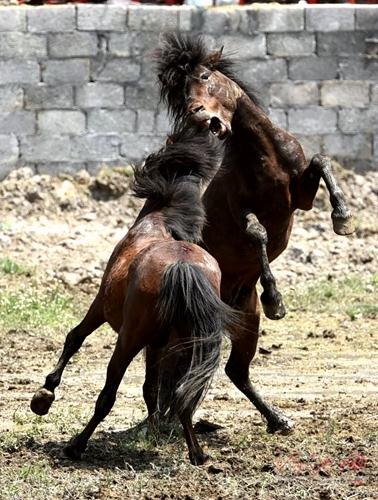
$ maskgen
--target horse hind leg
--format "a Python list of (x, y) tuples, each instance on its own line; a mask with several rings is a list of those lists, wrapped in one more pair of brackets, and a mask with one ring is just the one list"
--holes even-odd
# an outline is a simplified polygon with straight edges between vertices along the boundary
[(81, 433), (74, 437), (65, 448), (64, 452), (67, 457), (76, 460), (81, 459), (82, 454), (85, 450), (89, 439), (99, 424), (110, 412), (115, 402), (118, 389), (127, 368), (136, 355), (145, 347), (146, 343), (145, 331), (140, 328), (130, 328), (130, 321), (126, 326), (122, 326), (113, 354), (108, 365), (105, 385), (99, 395), (95, 406), (95, 410), (92, 417)]
[(260, 317), (257, 307), (257, 297), (256, 290), (252, 290), (249, 299), (249, 303), (247, 307), (241, 306), (246, 315), (245, 327), (238, 332), (234, 332), (231, 338), (232, 344), (232, 348), (225, 370), (227, 375), (233, 383), (251, 402), (267, 421), (267, 431), (270, 433), (280, 433), (285, 435), (290, 433), (295, 424), (278, 409), (266, 402), (254, 387), (250, 381), (249, 370), (250, 364), (255, 354), (257, 348)]
[(260, 282), (263, 288), (263, 292), (260, 297), (264, 312), (267, 317), (272, 320), (276, 320), (281, 319), (285, 316), (286, 312), (281, 293), (277, 289), (276, 281), (271, 271), (267, 253), (267, 234), (265, 228), (258, 220), (254, 213), (247, 214), (247, 228), (246, 230), (254, 246), (257, 250), (261, 268)]
[[(333, 228), (335, 233), (341, 235), (348, 235), (354, 233), (356, 224), (355, 219), (347, 205), (343, 191), (340, 189), (332, 171), (331, 162), (329, 158), (320, 154), (316, 154), (312, 159), (309, 165), (305, 171), (301, 179), (304, 198), (309, 197), (308, 194), (311, 193), (311, 208), (313, 199), (317, 191), (320, 178), (323, 178), (330, 196), (330, 200), (333, 210), (331, 215), (333, 223)], [(302, 207), (305, 209), (309, 207)]]
[(203, 450), (198, 441), (193, 427), (192, 418), (192, 412), (188, 411), (179, 411), (178, 414), (183, 429), (189, 452), (189, 456), (190, 462), (194, 465), (202, 465), (208, 460), (209, 456)]
[(56, 366), (46, 377), (44, 385), (36, 391), (31, 401), (30, 407), (33, 412), (41, 416), (47, 414), (55, 398), (55, 389), (59, 386), (64, 369), (69, 361), (75, 353), (79, 350), (85, 339), (89, 335), (102, 325), (105, 321), (103, 314), (102, 303), (98, 295), (88, 310), (88, 311), (82, 322), (69, 332), (65, 340), (63, 351)]

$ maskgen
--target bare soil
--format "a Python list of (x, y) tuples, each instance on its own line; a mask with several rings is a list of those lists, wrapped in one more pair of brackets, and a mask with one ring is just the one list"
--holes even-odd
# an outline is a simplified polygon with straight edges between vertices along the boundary
[[(345, 239), (332, 233), (329, 203), (322, 188), (313, 211), (298, 214), (289, 247), (271, 266), (289, 307), (287, 317), (280, 322), (262, 321), (260, 351), (251, 368), (252, 379), (261, 392), (297, 422), (291, 436), (268, 435), (258, 412), (230, 383), (221, 368), (196, 417), (221, 425), (219, 431), (199, 436), (212, 458), (203, 467), (193, 467), (188, 461), (186, 447), (179, 429), (170, 429), (168, 433), (152, 437), (141, 423), (146, 414), (141, 391), (144, 370), (142, 357), (134, 361), (121, 387), (115, 407), (91, 441), (83, 460), (75, 464), (62, 456), (64, 443), (87, 422), (102, 384), (116, 336), (106, 327), (92, 335), (67, 369), (49, 416), (40, 419), (29, 411), (29, 400), (57, 359), (67, 330), (78, 322), (95, 293), (111, 250), (130, 226), (141, 204), (130, 196), (130, 171), (122, 169), (114, 172), (105, 170), (95, 179), (82, 170), (76, 177), (35, 176), (26, 168), (14, 172), (0, 184), (0, 257), (6, 264), (0, 272), (0, 296), (14, 316), (0, 315), (0, 499), (22, 499), (143, 498), (148, 499), (298, 499), (378, 499), (377, 390), (378, 375), (377, 306), (376, 285), (378, 173), (357, 174), (335, 167), (359, 224), (356, 234)], [(62, 299), (48, 317), (49, 300), (58, 293)], [(226, 340), (223, 352), (225, 362), (230, 348)]]

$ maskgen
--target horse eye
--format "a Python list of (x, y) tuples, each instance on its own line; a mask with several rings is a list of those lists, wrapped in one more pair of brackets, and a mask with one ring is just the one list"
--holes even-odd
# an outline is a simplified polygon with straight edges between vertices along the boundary
[(204, 73), (200, 75), (200, 78), (203, 80), (208, 80), (210, 76), (210, 73)]

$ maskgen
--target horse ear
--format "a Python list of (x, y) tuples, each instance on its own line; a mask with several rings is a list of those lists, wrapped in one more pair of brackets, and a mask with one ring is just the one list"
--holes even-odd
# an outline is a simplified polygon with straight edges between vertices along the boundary
[(210, 65), (216, 65), (221, 59), (223, 52), (224, 45), (220, 49), (209, 54), (209, 55), (206, 60), (206, 63)]

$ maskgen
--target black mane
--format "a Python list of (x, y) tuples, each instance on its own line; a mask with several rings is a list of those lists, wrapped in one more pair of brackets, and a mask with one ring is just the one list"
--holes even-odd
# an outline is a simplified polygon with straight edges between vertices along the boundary
[(186, 111), (186, 107), (184, 91), (187, 79), (198, 65), (202, 65), (213, 71), (217, 70), (233, 81), (238, 84), (241, 88), (256, 105), (261, 106), (256, 93), (245, 84), (239, 80), (235, 72), (235, 64), (229, 57), (223, 56), (216, 62), (209, 63), (209, 57), (211, 53), (206, 47), (202, 36), (191, 36), (178, 33), (169, 33), (164, 35), (161, 46), (156, 53), (156, 57), (158, 73), (161, 89), (161, 99), (167, 104), (169, 113), (177, 122), (185, 117)]
[(136, 197), (145, 198), (149, 201), (149, 211), (160, 210), (164, 217), (165, 225), (175, 239), (196, 242), (201, 239), (203, 226), (205, 222), (205, 214), (201, 199), (201, 189), (200, 182), (210, 180), (213, 176), (220, 162), (219, 143), (209, 132), (198, 133), (191, 130), (182, 130), (171, 137), (172, 142), (159, 151), (148, 156), (143, 164), (134, 167), (134, 175), (133, 192)]

